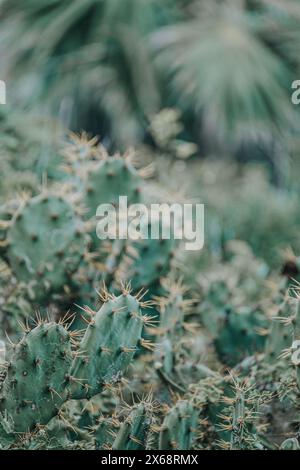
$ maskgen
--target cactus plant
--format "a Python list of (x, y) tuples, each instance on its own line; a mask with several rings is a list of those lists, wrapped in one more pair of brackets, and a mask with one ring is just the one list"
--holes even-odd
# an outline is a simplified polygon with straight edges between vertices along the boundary
[(145, 402), (137, 405), (132, 408), (129, 415), (121, 425), (112, 446), (112, 450), (142, 450), (146, 448), (147, 437), (153, 423), (153, 417), (152, 415), (153, 411), (150, 403)]
[(85, 197), (84, 201), (85, 205), (88, 209), (87, 216), (88, 219), (94, 217), (100, 204), (110, 204), (117, 205), (119, 201), (119, 196), (127, 196), (128, 204), (134, 203), (140, 201), (140, 196), (142, 179), (129, 160), (118, 155), (114, 155), (92, 163), (87, 171), (85, 190)]
[(198, 418), (198, 412), (190, 402), (183, 400), (177, 402), (175, 406), (169, 410), (169, 411), (166, 415), (161, 428), (159, 442), (159, 449), (166, 450), (192, 450), (194, 441), (196, 437)]
[(287, 295), (285, 297), (278, 309), (277, 308), (276, 316), (271, 318), (271, 325), (268, 337), (267, 337), (265, 349), (266, 355), (266, 361), (270, 364), (275, 363), (275, 365), (278, 365), (278, 361), (282, 352), (290, 346), (293, 330), (292, 325), (288, 321), (291, 315), (292, 309), (291, 300)]
[(77, 269), (85, 251), (85, 236), (83, 226), (80, 220), (76, 215), (72, 206), (64, 197), (45, 193), (25, 201), (14, 215), (7, 232), (5, 257), (18, 281), (26, 283), (28, 287), (28, 293), (34, 300), (42, 302), (53, 292), (63, 291), (70, 282), (72, 275)]
[[(170, 238), (163, 238), (155, 239), (150, 237), (129, 242), (129, 248), (120, 263), (117, 275), (120, 279), (130, 281), (135, 289), (139, 289), (145, 286), (152, 287), (153, 291), (158, 286), (159, 280), (167, 274), (170, 268), (170, 264), (175, 252), (176, 244), (171, 228), (170, 230)], [(157, 222), (161, 232), (163, 226), (166, 222), (163, 220)], [(152, 230), (150, 224), (148, 224), (148, 230)]]
[(16, 345), (12, 345), (11, 355), (7, 359), (6, 376), (1, 386), (0, 409), (2, 413), (6, 411), (13, 419), (15, 432), (27, 432), (47, 423), (52, 417), (56, 415), (60, 407), (67, 397), (66, 377), (72, 361), (72, 354), (69, 334), (62, 325), (51, 323), (41, 323), (30, 331), (26, 331), (20, 342)]
[[(165, 158), (161, 164), (149, 150), (140, 152), (145, 164), (153, 160), (164, 170), (142, 185), (146, 173), (135, 170), (130, 157), (110, 156), (97, 140), (84, 133), (79, 137), (72, 135), (66, 148), (67, 166), (58, 170), (65, 183), (59, 190), (52, 180), (39, 195), (17, 197), (11, 190), (12, 203), (6, 200), (0, 211), (0, 449), (35, 449), (165, 450), (298, 448), (300, 370), (298, 350), (300, 337), (299, 318), (299, 287), (292, 278), (297, 274), (297, 255), (279, 273), (258, 259), (245, 241), (231, 239), (235, 235), (219, 217), (215, 206), (214, 224), (220, 225), (213, 242), (200, 254), (185, 255), (170, 232), (170, 239), (123, 240), (101, 241), (98, 248), (94, 224), (97, 206), (103, 202), (117, 205), (119, 195), (126, 195), (129, 203), (163, 200), (178, 183), (181, 170), (189, 171), (189, 162), (179, 161), (172, 165), (177, 123), (176, 117), (173, 129), (159, 129), (159, 120), (149, 127), (157, 145), (164, 150)], [(213, 172), (204, 164), (200, 183), (195, 187), (204, 199), (205, 178), (211, 179)], [(30, 317), (39, 306), (40, 310), (36, 321)], [(166, 221), (156, 219), (161, 227), (169, 228)], [(63, 312), (76, 310), (64, 319)], [(139, 292), (132, 296), (130, 284)], [(104, 280), (108, 287), (98, 291)], [(141, 229), (152, 228), (145, 224)], [(185, 172), (180, 181), (186, 180)]]
[[(71, 385), (72, 395), (75, 398), (85, 398), (99, 393), (107, 383), (114, 383), (119, 381), (122, 372), (127, 368), (136, 352), (143, 344), (142, 333), (144, 325), (147, 319), (142, 316), (139, 300), (130, 295), (128, 289), (124, 287), (122, 296), (116, 297), (108, 295), (104, 298), (105, 302), (99, 311), (91, 318), (80, 344), (78, 352), (71, 369), (71, 376), (76, 377), (76, 382)], [(89, 356), (85, 357), (87, 350)]]

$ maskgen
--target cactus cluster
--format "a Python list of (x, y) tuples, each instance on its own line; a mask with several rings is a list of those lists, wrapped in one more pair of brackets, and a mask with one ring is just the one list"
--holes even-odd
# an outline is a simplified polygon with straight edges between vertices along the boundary
[[(12, 195), (0, 208), (0, 449), (189, 450), (214, 449), (299, 449), (300, 355), (298, 351), (300, 336), (299, 319), (300, 305), (295, 256), (276, 271), (254, 253), (246, 242), (233, 240), (221, 230), (219, 252), (187, 254), (176, 237), (139, 240), (99, 240), (96, 234), (96, 210), (100, 203), (112, 204), (117, 208), (119, 195), (127, 196), (128, 204), (140, 202), (164, 202), (162, 172), (155, 175), (142, 151), (144, 169), (136, 170), (130, 154), (109, 156), (97, 140), (84, 134), (71, 137), (64, 151), (64, 164), (56, 168), (59, 177), (28, 194)], [(166, 144), (155, 122), (150, 130), (168, 159), (174, 148)], [(178, 177), (178, 169), (176, 178), (169, 172), (170, 187)], [(176, 118), (171, 136), (177, 135)]]

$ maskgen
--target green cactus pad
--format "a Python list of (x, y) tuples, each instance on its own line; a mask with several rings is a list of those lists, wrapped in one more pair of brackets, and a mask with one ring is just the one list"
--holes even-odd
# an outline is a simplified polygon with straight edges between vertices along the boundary
[(132, 295), (125, 293), (116, 298), (109, 298), (97, 313), (88, 326), (79, 347), (78, 356), (74, 361), (71, 374), (80, 384), (76, 383), (71, 386), (72, 394), (74, 398), (88, 398), (100, 392), (107, 383), (113, 383), (119, 380), (123, 371), (127, 368), (136, 352), (140, 343), (144, 322), (139, 303)]
[(145, 286), (150, 286), (158, 283), (160, 278), (164, 276), (169, 271), (170, 265), (176, 245), (174, 238), (171, 235), (170, 239), (144, 239), (132, 242), (131, 251), (129, 254), (120, 265), (119, 274), (122, 279), (131, 281), (134, 288), (137, 289), (141, 288)]
[(100, 204), (113, 204), (117, 205), (119, 201), (119, 196), (127, 196), (128, 200), (128, 205), (140, 201), (140, 192), (142, 180), (135, 168), (124, 158), (119, 156), (105, 158), (105, 159), (95, 164), (88, 173), (85, 190), (85, 204), (88, 209), (87, 216), (89, 219), (96, 215), (97, 209)]
[(15, 432), (27, 432), (34, 429), (38, 424), (42, 425), (47, 423), (51, 418), (57, 414), (59, 408), (66, 398), (67, 392), (66, 375), (69, 369), (72, 359), (69, 333), (63, 326), (55, 323), (43, 323), (26, 334), (17, 345), (13, 347), (7, 368), (7, 376), (1, 385), (0, 406), (0, 412), (6, 411), (13, 419)]
[(9, 263), (18, 280), (26, 283), (33, 298), (41, 300), (52, 292), (61, 291), (69, 282), (70, 278), (78, 266), (83, 256), (85, 248), (85, 239), (81, 223), (77, 218), (71, 205), (61, 197), (50, 195), (40, 195), (29, 200), (18, 210), (13, 219), (11, 227), (8, 232), (7, 237), (8, 244), (7, 255)]

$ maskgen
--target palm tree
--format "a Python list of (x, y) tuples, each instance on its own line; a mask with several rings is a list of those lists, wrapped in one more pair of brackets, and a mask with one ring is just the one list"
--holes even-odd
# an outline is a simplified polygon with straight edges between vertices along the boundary
[(1, 0), (1, 9), (3, 19), (1, 33), (4, 62), (8, 63), (8, 73), (10, 78), (21, 77), (20, 85), (15, 87), (20, 91), (22, 102), (26, 98), (31, 105), (45, 101), (54, 112), (59, 111), (67, 125), (74, 128), (91, 127), (90, 115), (96, 111), (97, 129), (111, 127), (113, 137), (120, 142), (127, 142), (137, 136), (147, 115), (157, 110), (159, 105), (159, 96), (151, 63), (145, 41), (146, 35), (165, 22), (167, 17), (158, 0), (63, 0), (29, 0), (21, 8), (18, 0)]
[(283, 137), (296, 123), (295, 109), (290, 105), (290, 87), (296, 73), (300, 72), (298, 52), (300, 44), (299, 22), (300, 16), (300, 0), (52, 0), (27, 0), (21, 9), (19, 0), (0, 0), (0, 10), (3, 18), (0, 33), (2, 73), (5, 68), (17, 102), (35, 107), (42, 104), (55, 115), (59, 114), (65, 125), (75, 130), (85, 129), (109, 138), (109, 144), (126, 145), (138, 139), (142, 139), (150, 117), (161, 107), (176, 105), (184, 111), (188, 132), (196, 118), (197, 126), (193, 126), (194, 137), (201, 141), (218, 142), (229, 150), (242, 148), (250, 142), (259, 142), (263, 146), (274, 146), (273, 140), (288, 141)]
[[(210, 0), (210, 2), (195, 2), (194, 9), (188, 21), (163, 27), (152, 35), (152, 46), (156, 54), (157, 65), (166, 77), (169, 84), (169, 98), (183, 109), (201, 117), (201, 124), (207, 139), (212, 142), (219, 140), (223, 147), (236, 148), (246, 142), (272, 142), (274, 138), (282, 137), (295, 126), (295, 111), (290, 102), (290, 89), (296, 64), (300, 63), (299, 59), (289, 49), (291, 42), (291, 34), (297, 35), (296, 23), (299, 30), (300, 4), (298, 0), (247, 0), (231, 0), (225, 1)], [(289, 5), (288, 9), (284, 9), (285, 4)], [(276, 39), (279, 35), (281, 42)]]

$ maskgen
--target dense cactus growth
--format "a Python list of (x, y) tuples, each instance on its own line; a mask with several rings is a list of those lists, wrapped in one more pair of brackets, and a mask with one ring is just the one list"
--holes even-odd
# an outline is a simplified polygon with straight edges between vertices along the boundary
[[(110, 384), (117, 384), (139, 348), (150, 345), (141, 336), (144, 324), (147, 324), (147, 319), (142, 316), (140, 299), (131, 296), (127, 287), (124, 287), (122, 295), (116, 298), (103, 291), (103, 306), (87, 327), (78, 345), (77, 343), (79, 332), (74, 331), (70, 332), (64, 325), (68, 318), (59, 323), (43, 322), (39, 317), (37, 326), (31, 330), (24, 325), (24, 334), (17, 344), (11, 343), (4, 368), (5, 372), (1, 382), (0, 408), (4, 436), (6, 431), (4, 424), (9, 417), (11, 424), (10, 434), (24, 433), (37, 430), (48, 423), (55, 416), (63, 419), (62, 405), (69, 399), (91, 398)], [(140, 407), (133, 418), (134, 424), (140, 413)]]
[[(170, 226), (170, 238), (98, 240), (95, 219), (98, 204), (104, 203), (117, 205), (119, 195), (127, 196), (129, 203), (164, 202), (164, 185), (171, 195), (178, 176), (172, 165), (172, 146), (167, 145), (157, 129), (156, 138), (170, 161), (168, 168), (156, 173), (149, 169), (146, 148), (137, 151), (146, 170), (136, 171), (129, 156), (109, 156), (97, 140), (84, 134), (71, 137), (63, 152), (64, 164), (57, 168), (62, 182), (53, 181), (41, 192), (38, 188), (30, 194), (12, 195), (0, 208), (0, 449), (190, 450), (213, 449), (298, 449), (300, 380), (299, 356), (299, 289), (295, 264), (297, 256), (288, 251), (276, 270), (245, 241), (237, 240), (222, 226), (205, 252), (186, 253), (181, 240), (176, 240)], [(155, 161), (160, 169), (167, 163)], [(207, 199), (213, 204), (209, 190)]]

